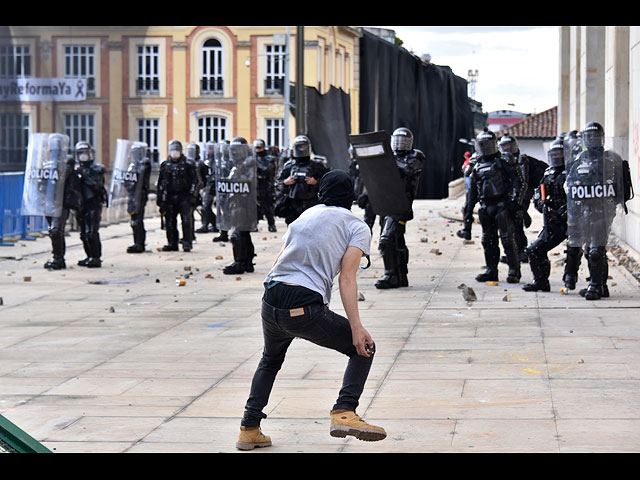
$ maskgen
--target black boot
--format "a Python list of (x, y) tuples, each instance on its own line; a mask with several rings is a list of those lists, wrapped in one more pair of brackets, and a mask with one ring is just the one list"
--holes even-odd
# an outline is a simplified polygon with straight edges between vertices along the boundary
[(229, 242), (228, 232), (223, 230), (224, 231), (221, 231), (219, 236), (213, 238), (213, 242)]
[(525, 284), (522, 288), (526, 291), (534, 291), (532, 292), (538, 291), (549, 292), (550, 290), (550, 285), (548, 281), (549, 280), (539, 280), (541, 281), (534, 280), (534, 282), (527, 284)]
[(49, 261), (48, 261), (44, 264), (44, 268), (50, 270), (56, 270), (65, 269), (66, 267), (65, 261), (63, 260), (57, 259), (55, 258)]

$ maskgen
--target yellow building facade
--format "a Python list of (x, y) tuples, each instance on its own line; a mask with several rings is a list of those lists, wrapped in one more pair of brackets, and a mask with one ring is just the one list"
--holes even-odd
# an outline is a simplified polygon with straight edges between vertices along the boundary
[[(168, 141), (176, 138), (184, 143), (228, 140), (239, 135), (250, 141), (260, 137), (271, 145), (284, 148), (286, 139), (293, 139), (297, 132), (295, 118), (290, 114), (285, 121), (285, 61), (288, 61), (288, 79), (291, 84), (296, 82), (296, 42), (297, 27), (268, 26), (0, 26), (0, 78), (87, 80), (82, 101), (11, 99), (0, 102), (0, 120), (18, 131), (10, 133), (24, 139), (24, 132), (57, 132), (69, 134), (72, 145), (79, 140), (88, 140), (94, 145), (99, 163), (110, 167), (118, 138), (145, 141), (154, 155), (154, 162), (159, 163), (166, 157)], [(340, 88), (350, 95), (352, 132), (356, 132), (358, 123), (358, 60), (359, 28), (346, 26), (304, 26), (304, 84), (324, 94), (332, 86)]]

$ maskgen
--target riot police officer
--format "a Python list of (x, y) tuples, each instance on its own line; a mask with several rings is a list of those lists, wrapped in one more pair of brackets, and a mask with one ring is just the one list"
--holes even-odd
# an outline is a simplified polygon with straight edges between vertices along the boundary
[(225, 193), (219, 192), (219, 217), (226, 230), (232, 230), (230, 237), (234, 261), (223, 268), (223, 273), (229, 275), (254, 271), (253, 259), (256, 255), (250, 232), (257, 228), (257, 173), (256, 162), (252, 148), (243, 137), (236, 137), (231, 140), (226, 153), (221, 154), (222, 159), (216, 159), (216, 179), (220, 184), (229, 183), (234, 185), (227, 188)]
[(201, 175), (204, 185), (201, 192), (202, 201), (201, 206), (201, 227), (195, 231), (197, 233), (219, 232), (216, 226), (216, 218), (212, 208), (215, 196), (215, 181), (214, 158), (214, 142), (206, 142), (205, 147), (204, 160), (201, 166)]
[(509, 269), (507, 279), (508, 283), (518, 283), (521, 277), (520, 264), (514, 235), (513, 216), (521, 207), (517, 202), (519, 191), (517, 187), (518, 179), (498, 150), (496, 135), (486, 128), (476, 138), (477, 163), (471, 175), (468, 204), (471, 209), (479, 202), (480, 206), (478, 214), (482, 229), (482, 243), (486, 265), (484, 272), (476, 276), (478, 282), (498, 281), (498, 265), (500, 258), (500, 253), (498, 241), (498, 232), (506, 256)]
[(521, 262), (525, 263), (528, 261), (526, 252), (527, 242), (525, 231), (531, 224), (531, 218), (528, 211), (532, 198), (541, 181), (548, 166), (548, 164), (529, 155), (522, 153), (519, 148), (516, 138), (506, 133), (500, 140), (499, 147), (502, 153), (513, 157), (515, 165), (520, 190), (517, 202), (520, 207), (514, 214), (514, 230), (515, 238)]
[(135, 174), (128, 176), (125, 185), (129, 195), (127, 206), (127, 211), (130, 216), (130, 225), (132, 229), (134, 243), (127, 248), (127, 253), (141, 253), (145, 251), (146, 231), (144, 223), (144, 212), (148, 198), (151, 169), (151, 165), (150, 160), (147, 154), (147, 145), (143, 143), (135, 143), (131, 149), (131, 162), (129, 165), (129, 172)]
[(93, 268), (101, 268), (101, 256), (102, 250), (99, 230), (103, 206), (107, 199), (107, 192), (105, 186), (105, 166), (95, 163), (95, 153), (90, 143), (85, 141), (79, 141), (75, 147), (75, 154), (79, 165), (76, 170), (79, 180), (79, 184), (82, 195), (82, 202), (77, 215), (77, 220), (80, 231), (80, 235), (87, 257), (77, 263), (78, 265)]
[(547, 255), (549, 251), (557, 246), (566, 239), (567, 229), (567, 204), (566, 193), (564, 189), (565, 177), (565, 169), (564, 146), (560, 139), (552, 143), (548, 152), (548, 167), (538, 188), (533, 198), (534, 206), (543, 216), (543, 228), (538, 237), (526, 248), (533, 277), (533, 282), (523, 286), (524, 291), (550, 291), (549, 277), (551, 266)]
[(284, 164), (278, 179), (280, 186), (280, 205), (279, 216), (284, 217), (287, 225), (294, 221), (304, 210), (317, 204), (318, 182), (329, 169), (323, 163), (311, 158), (311, 141), (306, 135), (298, 135), (294, 140), (292, 147), (291, 159)]
[(567, 251), (565, 286), (570, 289), (574, 288), (577, 277), (577, 264), (579, 264), (580, 249), (584, 247), (585, 256), (588, 262), (589, 276), (589, 287), (580, 292), (586, 300), (596, 300), (610, 295), (607, 286), (608, 268), (606, 253), (607, 242), (613, 220), (616, 215), (618, 205), (622, 206), (626, 200), (625, 185), (625, 165), (618, 154), (604, 148), (604, 128), (596, 122), (588, 122), (582, 133), (583, 151), (576, 157), (567, 170), (567, 208), (568, 212)]
[[(410, 206), (407, 212), (399, 215), (389, 215), (385, 217), (378, 247), (381, 253), (384, 265), (384, 276), (376, 282), (375, 287), (379, 289), (399, 288), (408, 286), (408, 269), (409, 251), (405, 241), (406, 223), (413, 218), (413, 212)], [(413, 148), (413, 133), (407, 128), (401, 127), (394, 130), (390, 140), (391, 147), (401, 178), (404, 183), (404, 192), (410, 204), (414, 201), (417, 190), (420, 176), (424, 165), (425, 157), (422, 151)]]
[(193, 208), (196, 202), (197, 177), (194, 164), (189, 163), (183, 153), (182, 142), (173, 139), (169, 144), (169, 158), (160, 165), (158, 184), (157, 204), (165, 218), (166, 234), (168, 243), (163, 247), (163, 251), (178, 251), (179, 237), (177, 226), (177, 218), (180, 214), (182, 228), (182, 245), (185, 252), (191, 251), (193, 234)]
[(257, 172), (257, 188), (258, 210), (258, 219), (267, 218), (269, 232), (276, 232), (277, 230), (275, 223), (274, 212), (275, 184), (275, 180), (277, 165), (277, 158), (269, 154), (263, 139), (256, 139), (253, 144), (256, 156)]
[[(52, 259), (44, 263), (44, 268), (50, 270), (57, 270), (66, 268), (65, 257), (66, 246), (65, 237), (65, 226), (71, 210), (79, 210), (82, 200), (78, 176), (74, 174), (75, 162), (74, 156), (67, 153), (68, 137), (60, 134), (51, 134), (48, 138), (49, 164), (63, 173), (60, 181), (63, 185), (62, 204), (59, 215), (45, 217), (48, 223), (48, 233), (52, 246)], [(58, 168), (59, 163), (62, 168)]]

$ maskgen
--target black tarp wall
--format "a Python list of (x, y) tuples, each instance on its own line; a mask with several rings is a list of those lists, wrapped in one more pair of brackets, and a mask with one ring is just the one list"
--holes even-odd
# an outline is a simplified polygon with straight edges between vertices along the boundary
[(449, 67), (426, 64), (403, 48), (394, 45), (364, 30), (360, 43), (360, 101), (359, 124), (360, 134), (384, 129), (390, 136), (397, 127), (408, 127), (414, 135), (414, 148), (423, 150), (426, 160), (418, 189), (417, 198), (428, 199), (444, 198), (448, 196), (448, 182), (461, 176), (461, 166), (464, 160), (463, 154), (468, 148), (457, 140), (461, 138), (474, 138), (473, 119), (467, 92), (467, 80), (455, 75)]

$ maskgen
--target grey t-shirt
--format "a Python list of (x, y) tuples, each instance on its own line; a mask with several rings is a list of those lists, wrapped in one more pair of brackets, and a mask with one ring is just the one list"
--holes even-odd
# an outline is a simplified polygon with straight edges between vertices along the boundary
[(345, 208), (320, 204), (305, 210), (289, 227), (283, 238), (285, 245), (280, 257), (265, 279), (266, 282), (279, 281), (303, 286), (321, 294), (326, 305), (330, 302), (333, 282), (340, 269), (342, 258), (349, 246), (355, 246), (369, 256), (370, 251), (371, 231), (364, 221)]

